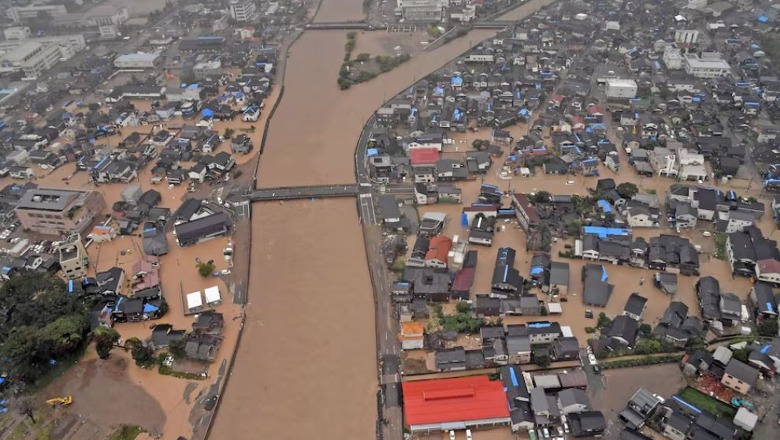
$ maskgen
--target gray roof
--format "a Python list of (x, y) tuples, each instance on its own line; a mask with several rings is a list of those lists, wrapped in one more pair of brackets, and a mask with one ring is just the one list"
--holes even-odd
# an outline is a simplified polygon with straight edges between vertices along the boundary
[(52, 211), (61, 211), (67, 207), (72, 201), (81, 196), (88, 193), (84, 191), (66, 190), (55, 189), (40, 188), (27, 190), (19, 201), (17, 207), (21, 209), (28, 209)]
[(573, 405), (583, 405), (587, 407), (591, 404), (585, 392), (579, 389), (575, 388), (569, 388), (559, 392), (558, 397), (560, 402), (560, 406), (563, 408)]
[(632, 293), (627, 300), (624, 311), (635, 315), (641, 315), (645, 307), (648, 299), (636, 293)]
[(732, 358), (728, 363), (725, 370), (725, 373), (742, 381), (751, 386), (756, 384), (759, 374), (758, 370), (736, 359)]
[(586, 264), (583, 270), (585, 273), (583, 299), (584, 303), (600, 307), (605, 307), (608, 302), (614, 286), (602, 280), (605, 270), (602, 265), (590, 264)]
[(508, 336), (506, 339), (507, 354), (514, 355), (520, 353), (531, 353), (531, 346), (529, 338), (526, 336)]
[(550, 411), (549, 403), (547, 397), (543, 388), (536, 387), (530, 390), (530, 396), (531, 406), (534, 413), (538, 414)]
[(229, 216), (223, 212), (219, 212), (208, 216), (176, 225), (175, 230), (178, 242), (182, 245), (193, 244), (203, 238), (229, 230), (233, 224)]
[(550, 268), (550, 278), (549, 285), (562, 285), (568, 287), (569, 283), (569, 264), (565, 262), (560, 262), (552, 261)]

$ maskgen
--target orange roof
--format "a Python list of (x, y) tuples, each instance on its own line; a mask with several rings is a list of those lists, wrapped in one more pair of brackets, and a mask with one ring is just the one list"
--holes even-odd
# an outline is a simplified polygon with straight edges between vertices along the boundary
[(506, 395), (501, 381), (490, 381), (487, 376), (478, 376), (461, 378), (404, 382), (402, 385), (406, 418), (406, 422), (410, 425), (422, 425), (477, 420), (509, 418), (509, 412)]
[(452, 247), (452, 240), (448, 237), (443, 235), (439, 235), (430, 239), (429, 249), (425, 257), (426, 260), (430, 260), (437, 259), (443, 262), (447, 262), (448, 258), (448, 254)]
[(405, 336), (412, 335), (422, 335), (424, 332), (424, 328), (421, 323), (414, 321), (406, 322), (402, 323), (401, 334)]

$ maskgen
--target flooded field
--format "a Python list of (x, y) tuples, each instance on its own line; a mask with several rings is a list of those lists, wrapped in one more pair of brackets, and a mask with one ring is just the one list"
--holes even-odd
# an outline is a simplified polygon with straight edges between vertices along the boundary
[(330, 438), (370, 438), (374, 433), (376, 383), (373, 296), (365, 262), (365, 255), (354, 200), (338, 200), (272, 204), (256, 204), (253, 208), (253, 245), (249, 300), (242, 345), (213, 430), (213, 438), (317, 438), (324, 435)]
[[(385, 100), (389, 99), (413, 82), (446, 63), (469, 47), (490, 35), (491, 31), (475, 31), (436, 50), (420, 54), (401, 66), (372, 80), (343, 91), (339, 90), (336, 79), (343, 57), (346, 31), (308, 31), (292, 47), (287, 66), (284, 97), (274, 116), (259, 171), (259, 185), (263, 187), (354, 182), (354, 154), (357, 141), (363, 126), (368, 119)], [(356, 53), (365, 52), (373, 55), (390, 54), (395, 46), (408, 40), (421, 41), (421, 35), (377, 32), (358, 33)]]
[[(359, 21), (365, 19), (365, 13), (363, 9), (363, 0), (322, 0), (314, 22), (336, 22)], [(316, 2), (320, 0), (308, 0), (312, 2)]]
[(603, 412), (607, 422), (607, 429), (604, 434), (605, 439), (617, 439), (623, 427), (622, 423), (618, 420), (618, 414), (638, 389), (643, 387), (651, 392), (667, 399), (685, 385), (685, 381), (677, 364), (660, 365), (635, 368), (617, 369), (604, 371), (603, 376), (604, 388), (589, 387), (588, 392), (591, 404), (595, 409)]

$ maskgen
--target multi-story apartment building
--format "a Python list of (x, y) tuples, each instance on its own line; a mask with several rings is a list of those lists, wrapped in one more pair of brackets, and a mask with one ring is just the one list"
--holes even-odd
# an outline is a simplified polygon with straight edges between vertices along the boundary
[(256, 18), (256, 6), (254, 0), (231, 0), (230, 7), (230, 11), (232, 19), (238, 22), (250, 22)]
[(60, 266), (63, 273), (68, 279), (80, 279), (86, 276), (89, 263), (87, 251), (83, 243), (79, 234), (71, 234), (57, 246), (57, 250)]
[(104, 209), (106, 204), (101, 192), (93, 191), (65, 190), (48, 188), (28, 189), (15, 208), (15, 212), (23, 228), (38, 233), (48, 235), (66, 235), (74, 233), (81, 233), (88, 228)]

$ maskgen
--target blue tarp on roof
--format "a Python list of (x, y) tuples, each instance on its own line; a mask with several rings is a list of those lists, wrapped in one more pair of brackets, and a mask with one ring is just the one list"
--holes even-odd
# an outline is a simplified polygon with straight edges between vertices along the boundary
[(597, 201), (597, 204), (600, 209), (606, 213), (610, 213), (612, 212), (612, 208), (610, 204), (606, 201), (607, 200), (601, 199)]
[(151, 313), (159, 310), (159, 308), (158, 307), (151, 304), (144, 304), (143, 312), (146, 313)]
[(378, 155), (378, 150), (375, 148), (369, 148), (371, 149), (367, 149), (367, 155), (368, 157), (372, 157)]
[(201, 111), (201, 115), (205, 117), (210, 117), (214, 115), (214, 111), (208, 108), (206, 108)]
[(762, 23), (766, 23), (769, 22), (769, 18), (763, 15), (758, 17), (758, 21)]
[(515, 371), (515, 369), (510, 367), (510, 375), (513, 386), (517, 387), (520, 385), (519, 384)]
[(532, 269), (531, 267), (530, 273), (531, 275), (535, 275), (543, 273), (544, 269), (541, 267), (533, 267)]
[(462, 84), (463, 83), (463, 79), (460, 77), (456, 76), (451, 79), (451, 84), (456, 85)]
[(605, 267), (603, 265), (602, 268), (602, 274), (601, 281), (603, 282), (607, 282), (608, 280), (608, 274)]
[(625, 228), (612, 228), (592, 226), (584, 226), (583, 230), (585, 234), (597, 235), (601, 238), (605, 238), (609, 236), (626, 236), (630, 235), (631, 231)]

